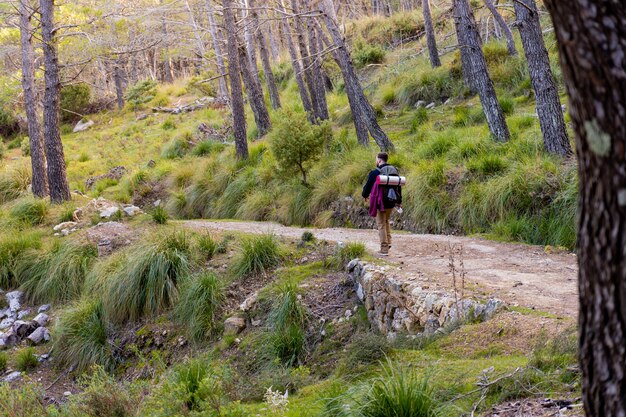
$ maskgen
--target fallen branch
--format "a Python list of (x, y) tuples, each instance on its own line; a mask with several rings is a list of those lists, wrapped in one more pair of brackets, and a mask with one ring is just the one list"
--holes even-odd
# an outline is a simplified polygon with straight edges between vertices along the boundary
[(212, 98), (203, 98), (205, 99), (200, 99), (190, 104), (184, 105), (180, 105), (172, 108), (164, 107), (158, 107), (152, 108), (152, 112), (160, 112), (174, 114), (178, 114), (195, 111), (201, 109), (205, 108), (211, 105), (222, 105), (224, 104), (223, 100)]

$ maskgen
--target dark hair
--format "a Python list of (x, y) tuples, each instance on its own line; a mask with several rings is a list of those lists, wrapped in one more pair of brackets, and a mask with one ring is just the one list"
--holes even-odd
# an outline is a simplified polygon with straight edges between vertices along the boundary
[(377, 158), (383, 161), (383, 162), (387, 162), (388, 160), (388, 154), (384, 152), (382, 152), (377, 154)]

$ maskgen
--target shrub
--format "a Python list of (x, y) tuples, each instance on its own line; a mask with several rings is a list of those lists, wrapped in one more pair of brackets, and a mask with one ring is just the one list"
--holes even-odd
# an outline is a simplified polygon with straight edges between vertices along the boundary
[(85, 83), (65, 85), (61, 90), (60, 98), (61, 116), (62, 121), (67, 122), (72, 122), (80, 119), (87, 109), (91, 98), (91, 91), (89, 85)]
[(143, 80), (128, 88), (125, 95), (126, 100), (130, 109), (134, 111), (139, 110), (142, 106), (144, 104), (152, 100), (157, 92), (157, 85), (156, 81), (150, 80)]
[(217, 250), (218, 244), (214, 240), (209, 233), (203, 233), (198, 236), (197, 241), (199, 249), (203, 258), (209, 260), (213, 257)]
[(0, 142), (0, 160), (4, 159), (6, 152), (6, 148), (4, 144), (4, 143)]
[(26, 137), (21, 141), (20, 148), (22, 156), (27, 157), (31, 155), (30, 145), (30, 141), (28, 137)]
[(46, 215), (48, 211), (48, 203), (44, 200), (33, 198), (24, 198), (15, 204), (10, 211), (10, 216), (16, 221), (31, 226), (42, 224), (45, 220)]
[(195, 145), (192, 151), (192, 155), (201, 157), (210, 155), (214, 153), (220, 153), (224, 148), (224, 144), (216, 142), (212, 140), (204, 140)]
[(43, 401), (45, 390), (38, 384), (33, 383), (21, 384), (17, 386), (13, 386), (7, 383), (2, 383), (0, 386), (0, 415), (5, 416), (17, 417), (36, 416), (47, 416), (48, 414)]
[(476, 173), (484, 177), (486, 177), (498, 174), (502, 172), (507, 168), (507, 164), (504, 159), (497, 155), (489, 154), (484, 155), (472, 160), (468, 164), (468, 169), (472, 172)]
[(183, 285), (181, 291), (181, 296), (176, 306), (174, 314), (180, 324), (185, 325), (191, 338), (196, 341), (200, 341), (211, 336), (216, 331), (217, 325), (217, 315), (222, 303), (224, 300), (224, 292), (223, 285), (214, 273), (210, 272), (206, 272), (196, 276), (189, 277)]
[(234, 277), (239, 279), (249, 275), (265, 273), (267, 269), (277, 266), (282, 258), (281, 250), (275, 235), (267, 234), (266, 235), (247, 237), (242, 238), (240, 250), (230, 268), (231, 272)]
[(0, 137), (10, 138), (18, 134), (20, 130), (19, 124), (14, 114), (9, 110), (7, 110), (4, 106), (0, 105)]
[(321, 158), (325, 144), (329, 143), (332, 137), (332, 129), (329, 123), (325, 122), (318, 125), (312, 125), (308, 122), (304, 113), (297, 113), (291, 110), (281, 110), (270, 136), (271, 149), (273, 154), (283, 170), (289, 173), (297, 172), (302, 175), (303, 183), (307, 183), (307, 172), (313, 163)]
[(0, 288), (7, 289), (15, 288), (19, 283), (16, 276), (15, 267), (22, 256), (30, 251), (41, 248), (41, 237), (38, 233), (17, 231), (5, 231), (0, 238)]
[(128, 417), (135, 416), (135, 412), (138, 405), (130, 396), (127, 387), (117, 383), (113, 377), (109, 375), (102, 366), (96, 365), (92, 367), (91, 372), (80, 379), (80, 383), (85, 387), (84, 391), (72, 398), (72, 403), (77, 405), (77, 408), (86, 415), (100, 417)]
[(276, 355), (282, 362), (288, 366), (292, 366), (298, 363), (300, 357), (304, 351), (305, 347), (306, 337), (304, 330), (307, 314), (305, 309), (299, 299), (298, 289), (296, 285), (292, 283), (287, 283), (279, 288), (279, 292), (269, 317), (273, 332), (271, 339), (273, 348)]
[(312, 232), (308, 231), (304, 231), (301, 237), (301, 242), (306, 243), (311, 243), (316, 241), (316, 237), (315, 236)]
[(362, 68), (368, 65), (373, 64), (379, 64), (384, 62), (385, 56), (385, 52), (383, 48), (377, 45), (369, 44), (365, 43), (363, 40), (359, 40), (354, 43), (352, 54), (353, 62), (357, 68)]
[(350, 242), (339, 248), (335, 256), (338, 264), (340, 268), (343, 268), (346, 264), (352, 260), (357, 258), (361, 258), (365, 255), (366, 251), (365, 245), (360, 242)]
[(7, 368), (8, 358), (7, 354), (4, 352), (0, 352), (0, 372), (2, 372), (6, 371)]
[(428, 111), (425, 107), (421, 107), (417, 109), (417, 110), (413, 115), (412, 119), (411, 120), (411, 133), (415, 133), (417, 132), (419, 127), (428, 121)]
[(159, 313), (172, 306), (178, 297), (179, 291), (178, 286), (189, 274), (191, 249), (186, 235), (180, 231), (167, 234), (159, 235), (148, 238), (144, 244), (138, 246), (128, 253), (126, 260), (111, 275), (103, 297), (104, 306), (108, 317), (115, 322), (135, 321), (144, 316)]
[(409, 367), (394, 366), (390, 364), (386, 367), (385, 375), (374, 380), (369, 391), (360, 405), (360, 414), (365, 417), (434, 417), (439, 415), (437, 402), (434, 398), (434, 391), (426, 377), (419, 377), (414, 369)]
[(509, 97), (500, 97), (498, 100), (504, 114), (508, 116), (509, 115), (513, 114), (514, 108), (515, 105), (513, 100)]
[(188, 141), (181, 137), (178, 137), (171, 140), (163, 149), (161, 153), (161, 158), (167, 159), (171, 159), (182, 158), (189, 150), (189, 145)]
[(78, 373), (83, 372), (93, 365), (98, 365), (109, 371), (113, 370), (115, 363), (110, 344), (107, 340), (111, 333), (110, 327), (105, 318), (102, 302), (88, 301), (83, 301), (61, 312), (54, 334), (54, 342), (55, 360), (61, 368), (72, 366)]
[(163, 225), (167, 223), (169, 217), (167, 211), (161, 206), (157, 206), (154, 210), (152, 214), (152, 218), (155, 223), (161, 225)]
[(356, 336), (347, 348), (347, 352), (343, 366), (344, 370), (352, 374), (362, 366), (376, 363), (385, 358), (386, 354), (390, 352), (391, 347), (384, 336), (378, 333), (368, 332)]
[(415, 72), (411, 74), (409, 79), (401, 80), (396, 98), (399, 103), (405, 106), (413, 106), (419, 101), (434, 102), (438, 101), (442, 102), (451, 97), (457, 96), (462, 88), (462, 81), (456, 77), (447, 69), (443, 67), (431, 69), (421, 72)]
[(16, 268), (16, 274), (22, 283), (21, 287), (29, 300), (36, 303), (47, 302), (62, 302), (78, 298), (81, 294), (86, 276), (97, 257), (97, 251), (94, 245), (67, 240), (57, 244), (48, 252), (39, 254), (33, 258), (22, 257)]
[(40, 364), (35, 354), (35, 348), (29, 347), (23, 349), (18, 352), (16, 359), (16, 367), (19, 371), (26, 372), (35, 368)]
[(216, 253), (219, 254), (225, 254), (228, 250), (229, 244), (233, 239), (234, 241), (234, 236), (231, 234), (226, 234), (218, 244), (216, 248)]
[(29, 169), (23, 166), (13, 170), (14, 171), (7, 172), (0, 174), (0, 205), (16, 199), (26, 190), (31, 182), (31, 174)]

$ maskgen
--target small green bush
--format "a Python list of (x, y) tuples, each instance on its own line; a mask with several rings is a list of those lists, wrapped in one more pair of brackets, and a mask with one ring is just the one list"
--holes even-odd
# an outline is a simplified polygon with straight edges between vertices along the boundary
[(111, 334), (111, 329), (105, 317), (102, 302), (85, 300), (61, 312), (57, 325), (54, 331), (54, 344), (55, 360), (60, 368), (74, 367), (77, 372), (82, 373), (94, 365), (102, 366), (106, 371), (112, 371), (115, 364), (111, 346), (107, 340)]
[(283, 257), (276, 236), (271, 234), (266, 235), (246, 237), (241, 239), (241, 247), (230, 268), (231, 273), (235, 278), (240, 279), (249, 275), (265, 273), (267, 269), (277, 266)]
[(218, 245), (209, 233), (203, 233), (198, 236), (197, 241), (199, 249), (201, 255), (205, 260), (209, 260), (213, 257), (217, 250)]
[(18, 134), (20, 130), (19, 124), (15, 116), (12, 111), (4, 107), (4, 105), (0, 105), (0, 137), (10, 138)]
[(0, 372), (5, 372), (7, 368), (8, 358), (8, 354), (7, 356), (6, 352), (0, 352)]
[(224, 144), (210, 140), (205, 140), (200, 142), (194, 147), (192, 151), (192, 155), (200, 157), (208, 156), (212, 154), (221, 152), (224, 148)]
[(26, 372), (30, 370), (34, 369), (40, 364), (35, 354), (35, 348), (29, 347), (23, 349), (19, 351), (16, 357), (16, 367), (19, 371)]
[(507, 162), (501, 157), (497, 155), (490, 154), (486, 154), (474, 159), (469, 162), (467, 166), (470, 171), (479, 175), (486, 177), (499, 174), (507, 169)]
[(19, 285), (19, 281), (16, 275), (15, 267), (23, 256), (41, 247), (41, 237), (38, 233), (18, 231), (5, 231), (0, 238), (0, 288), (7, 289), (11, 289), (15, 288)]
[(345, 357), (345, 361), (341, 367), (348, 373), (353, 373), (361, 367), (365, 365), (369, 365), (374, 364), (383, 359), (390, 352), (391, 347), (384, 335), (372, 332), (367, 332), (356, 336), (347, 348), (347, 353)]
[(275, 355), (280, 359), (283, 364), (290, 366), (297, 364), (305, 348), (306, 336), (304, 329), (307, 318), (307, 313), (305, 308), (300, 301), (298, 289), (296, 285), (289, 282), (280, 287), (270, 315), (269, 319), (273, 332), (271, 340)]
[(118, 384), (114, 378), (101, 366), (96, 365), (91, 368), (90, 372), (80, 379), (80, 384), (84, 387), (84, 391), (77, 395), (72, 397), (71, 403), (85, 415), (101, 417), (133, 417), (139, 404), (132, 398), (129, 392), (129, 387), (124, 384)]
[(215, 333), (218, 327), (217, 316), (225, 297), (223, 285), (214, 273), (210, 272), (206, 272), (196, 276), (190, 276), (184, 283), (182, 287), (180, 300), (177, 302), (174, 314), (178, 322), (186, 327), (191, 338), (196, 341), (200, 341), (209, 337)]
[(138, 81), (135, 85), (129, 87), (126, 92), (125, 97), (129, 107), (133, 111), (139, 110), (143, 104), (147, 103), (153, 99), (157, 92), (157, 81), (149, 80)]
[(218, 244), (217, 243), (216, 252), (218, 254), (225, 254), (228, 250), (230, 242), (234, 240), (234, 236), (231, 234), (226, 234)]
[(30, 141), (28, 137), (26, 137), (21, 141), (20, 148), (22, 156), (27, 157), (31, 155), (30, 145)]
[(301, 237), (301, 242), (307, 243), (311, 243), (316, 241), (316, 237), (315, 236), (312, 232), (308, 231), (304, 231)]
[(398, 103), (405, 106), (413, 106), (420, 100), (428, 103), (433, 102), (443, 102), (447, 99), (459, 95), (462, 88), (462, 81), (446, 68), (440, 67), (435, 69), (429, 69), (425, 71), (412, 74), (406, 79), (399, 80), (399, 84), (396, 96)]
[(352, 53), (353, 62), (357, 68), (362, 68), (368, 65), (375, 64), (379, 64), (384, 62), (385, 56), (385, 52), (383, 48), (377, 45), (368, 44), (361, 40), (355, 42)]
[(514, 109), (515, 105), (514, 100), (509, 97), (500, 97), (498, 100), (503, 112), (506, 116), (513, 114)]
[(159, 313), (172, 306), (178, 298), (179, 292), (179, 284), (189, 276), (191, 265), (191, 248), (188, 237), (182, 232), (171, 232), (166, 234), (159, 234), (148, 239), (142, 244), (136, 247), (127, 254), (126, 261), (119, 264), (117, 269), (110, 274), (103, 297), (103, 302), (108, 318), (117, 323), (128, 321), (135, 321), (143, 317)]
[(171, 117), (169, 117), (162, 123), (161, 128), (164, 130), (172, 130), (176, 129), (177, 126), (175, 120)]
[(173, 159), (182, 158), (189, 150), (190, 146), (188, 141), (181, 137), (177, 137), (168, 142), (161, 152), (161, 158), (168, 159)]
[(157, 206), (152, 213), (152, 217), (153, 221), (157, 224), (162, 225), (166, 224), (169, 218), (169, 216), (166, 210), (161, 206)]
[(364, 243), (358, 242), (349, 242), (344, 245), (338, 248), (337, 252), (335, 256), (337, 260), (338, 267), (342, 268), (349, 262), (354, 259), (358, 258), (362, 258), (366, 253), (366, 249)]
[(10, 216), (16, 221), (30, 226), (34, 226), (44, 223), (48, 210), (48, 203), (44, 200), (33, 198), (24, 198), (15, 204), (10, 211)]
[(0, 161), (5, 158), (6, 152), (6, 148), (4, 144), (0, 140)]
[(428, 121), (428, 110), (423, 107), (419, 107), (415, 112), (411, 120), (411, 133), (416, 133), (421, 126)]
[(85, 83), (79, 83), (77, 84), (71, 84), (64, 86), (61, 90), (61, 117), (63, 122), (71, 122), (79, 120), (86, 111), (91, 99), (91, 90), (89, 85)]

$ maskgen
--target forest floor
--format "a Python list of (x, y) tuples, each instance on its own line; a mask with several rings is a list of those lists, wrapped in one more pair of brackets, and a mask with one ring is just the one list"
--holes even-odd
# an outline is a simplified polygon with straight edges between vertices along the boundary
[[(450, 290), (454, 288), (449, 264), (451, 247), (457, 252), (462, 249), (463, 269), (465, 273), (465, 292), (480, 297), (495, 297), (501, 299), (514, 308), (535, 310), (539, 315), (575, 319), (577, 314), (576, 255), (566, 251), (554, 251), (547, 247), (499, 242), (472, 237), (416, 234), (397, 232), (393, 234), (392, 248), (389, 256), (380, 260), (389, 265), (392, 274), (401, 282), (412, 280), (420, 282), (422, 287)], [(378, 236), (376, 230), (367, 230), (336, 228), (318, 229), (289, 227), (267, 222), (222, 221), (195, 220), (183, 222), (186, 226), (195, 229), (205, 229), (222, 232), (271, 233), (284, 238), (299, 239), (304, 231), (310, 231), (319, 239), (336, 242), (363, 242), (370, 253), (375, 254), (378, 249)], [(461, 259), (460, 255), (455, 255), (457, 267)]]

